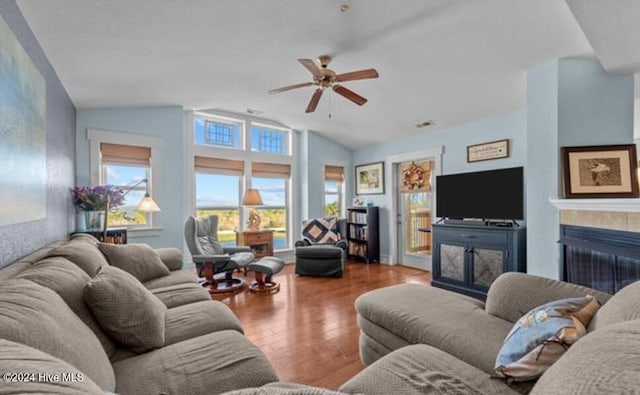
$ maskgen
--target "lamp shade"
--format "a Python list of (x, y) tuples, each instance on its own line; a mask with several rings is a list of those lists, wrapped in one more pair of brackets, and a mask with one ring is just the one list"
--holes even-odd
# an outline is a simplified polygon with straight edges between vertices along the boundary
[(144, 198), (140, 201), (136, 207), (136, 210), (143, 212), (160, 212), (161, 210), (153, 198), (147, 193)]
[(258, 206), (263, 205), (263, 203), (258, 189), (252, 188), (250, 188), (246, 190), (246, 191), (243, 198), (242, 203), (243, 206)]

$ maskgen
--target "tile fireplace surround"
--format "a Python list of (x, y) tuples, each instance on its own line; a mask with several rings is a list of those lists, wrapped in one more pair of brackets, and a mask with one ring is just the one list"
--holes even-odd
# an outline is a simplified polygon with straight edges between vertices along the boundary
[(577, 199), (557, 200), (549, 199), (559, 210), (560, 226), (560, 257), (561, 279), (594, 288), (610, 293), (614, 293), (625, 285), (640, 278), (640, 199)]

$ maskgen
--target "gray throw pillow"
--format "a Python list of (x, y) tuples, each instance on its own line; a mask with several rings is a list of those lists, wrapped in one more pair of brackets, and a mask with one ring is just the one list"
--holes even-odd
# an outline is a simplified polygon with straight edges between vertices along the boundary
[(116, 341), (135, 352), (141, 353), (156, 348), (162, 347), (165, 342), (165, 319), (167, 308), (159, 299), (148, 290), (133, 276), (115, 267), (108, 266), (100, 269), (96, 276), (87, 283), (84, 292), (84, 299), (103, 330)]
[(99, 247), (102, 252), (107, 258), (109, 264), (125, 271), (132, 275), (142, 283), (161, 277), (166, 276), (170, 274), (169, 269), (163, 263), (158, 254), (149, 246), (145, 244), (134, 244), (120, 245), (100, 243)]

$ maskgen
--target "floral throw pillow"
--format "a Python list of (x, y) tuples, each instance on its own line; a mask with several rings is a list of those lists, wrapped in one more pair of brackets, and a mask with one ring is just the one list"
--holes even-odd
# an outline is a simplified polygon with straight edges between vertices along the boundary
[(548, 303), (531, 310), (518, 320), (507, 336), (497, 357), (495, 365), (495, 371), (498, 376), (514, 381), (524, 381), (536, 379), (543, 374), (545, 370), (561, 357), (566, 350), (582, 336), (586, 334), (586, 328), (599, 307), (599, 303), (591, 296), (564, 299)]

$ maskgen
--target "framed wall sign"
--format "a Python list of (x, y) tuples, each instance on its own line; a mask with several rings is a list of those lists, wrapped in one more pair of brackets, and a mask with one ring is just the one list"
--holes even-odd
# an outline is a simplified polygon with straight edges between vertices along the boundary
[(639, 196), (637, 170), (636, 147), (634, 143), (627, 145), (592, 146), (574, 147), (563, 147), (562, 151), (564, 163), (564, 182), (566, 198), (633, 198)]
[(485, 143), (467, 146), (467, 162), (469, 163), (481, 161), (497, 159), (509, 157), (509, 139), (504, 139)]
[(379, 194), (384, 194), (384, 162), (375, 162), (377, 163), (364, 164), (355, 166), (356, 195)]

